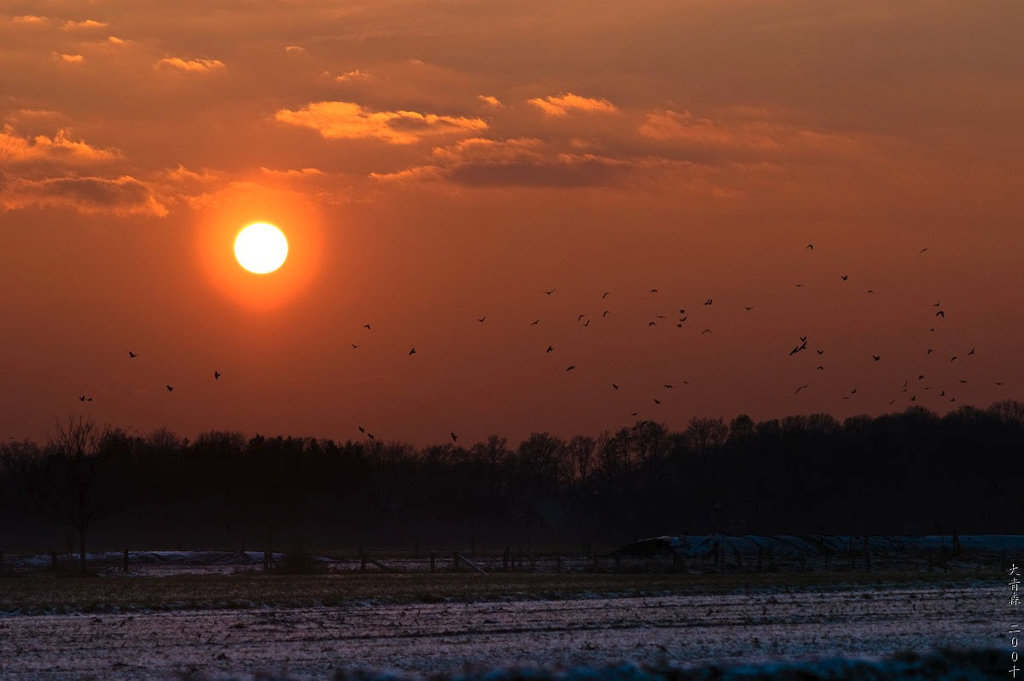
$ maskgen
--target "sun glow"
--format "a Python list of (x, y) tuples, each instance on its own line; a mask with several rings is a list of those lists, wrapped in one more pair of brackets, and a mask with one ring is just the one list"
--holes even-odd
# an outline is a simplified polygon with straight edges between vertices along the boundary
[(283, 232), (271, 223), (257, 222), (247, 226), (239, 232), (234, 244), (234, 253), (239, 264), (248, 271), (257, 274), (266, 274), (281, 268), (288, 255), (288, 242)]

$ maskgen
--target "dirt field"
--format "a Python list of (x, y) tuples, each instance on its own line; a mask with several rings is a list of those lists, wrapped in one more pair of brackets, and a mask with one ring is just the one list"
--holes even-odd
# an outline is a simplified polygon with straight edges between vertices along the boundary
[[(1005, 588), (996, 584), (921, 584), (911, 586), (831, 585), (782, 586), (725, 593), (665, 593), (658, 595), (574, 595), (569, 598), (486, 600), (398, 603), (351, 600), (328, 606), (296, 607), (236, 603), (234, 609), (176, 609), (122, 608), (119, 613), (19, 614), (10, 610), (0, 621), (4, 653), (0, 658), (0, 677), (7, 679), (91, 679), (258, 678), (268, 675), (300, 679), (331, 679), (337, 671), (386, 670), (412, 674), (455, 674), (515, 666), (554, 668), (603, 665), (623, 661), (693, 665), (711, 662), (747, 663), (768, 660), (805, 660), (824, 657), (872, 658), (900, 651), (925, 652), (936, 647), (989, 648), (1004, 646)], [(103, 579), (85, 581), (131, 586), (132, 579)]]

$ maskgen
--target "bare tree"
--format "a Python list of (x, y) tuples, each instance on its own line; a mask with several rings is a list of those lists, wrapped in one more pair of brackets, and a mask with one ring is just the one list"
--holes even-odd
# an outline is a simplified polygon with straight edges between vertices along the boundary
[(53, 495), (52, 506), (61, 520), (73, 526), (77, 534), (79, 542), (79, 563), (82, 573), (86, 568), (86, 532), (97, 512), (97, 502), (95, 486), (97, 479), (98, 459), (96, 455), (100, 437), (92, 420), (87, 418), (69, 416), (66, 422), (58, 422), (49, 440), (47, 450), (50, 456), (50, 464), (47, 468), (47, 475), (50, 479)]

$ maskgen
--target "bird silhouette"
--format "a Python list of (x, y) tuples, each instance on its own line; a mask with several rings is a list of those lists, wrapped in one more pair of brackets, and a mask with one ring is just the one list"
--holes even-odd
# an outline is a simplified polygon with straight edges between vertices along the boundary
[(654, 294), (658, 293), (658, 289), (656, 288), (651, 288), (649, 292)]
[(805, 285), (802, 283), (798, 283), (794, 284), (794, 286), (800, 288), (798, 287), (802, 287)]
[(932, 348), (928, 348), (926, 354), (930, 355), (931, 354), (934, 352)]
[(552, 345), (549, 345), (546, 350), (545, 352), (548, 353), (552, 352), (554, 348), (553, 347)]
[(656, 405), (660, 405), (661, 404), (661, 400), (657, 398), (654, 398), (654, 401)]
[(487, 316), (483, 316), (483, 317), (476, 318), (478, 322), (482, 323), (485, 321), (486, 317)]
[(569, 372), (575, 369), (576, 367), (576, 365), (570, 365), (566, 368), (566, 372)]
[(867, 292), (867, 294), (873, 294), (876, 292), (872, 289), (868, 289)]
[(814, 248), (813, 243), (808, 243), (810, 244), (807, 244), (806, 248), (812, 251), (814, 250)]
[(816, 353), (820, 356), (824, 354), (824, 350), (818, 349), (816, 349)]
[(930, 250), (929, 247), (925, 247), (919, 250), (919, 254), (922, 254)]
[(169, 392), (173, 392), (174, 388), (173, 386), (169, 385), (165, 385), (166, 390)]
[(613, 383), (611, 384), (614, 390), (619, 390), (619, 386), (617, 384)]
[(602, 300), (606, 298), (610, 293), (610, 291), (604, 291), (601, 297)]
[(941, 303), (941, 300), (940, 300), (933, 304), (932, 305), (932, 306), (937, 308), (940, 307)]
[(877, 362), (878, 361), (880, 361), (880, 355), (872, 355), (873, 360)]
[(451, 433), (450, 431), (450, 435), (453, 441), (453, 442), (457, 442), (457, 435), (452, 431)]
[(584, 327), (589, 327), (591, 319), (590, 321), (589, 317), (582, 325)]
[(219, 379), (222, 374), (217, 370), (214, 371), (214, 376), (215, 380), (219, 380)]
[(579, 315), (578, 313), (577, 322), (578, 322), (583, 319), (586, 315), (585, 313), (580, 313)]
[(532, 326), (538, 325), (540, 321), (541, 320), (537, 319), (533, 321), (529, 324)]
[(801, 351), (805, 350), (807, 346), (807, 341), (803, 339), (801, 344), (794, 347), (789, 353), (790, 356), (794, 355)]
[(713, 301), (712, 298), (707, 298), (703, 304), (708, 306), (712, 305)]
[(138, 356), (136, 352), (132, 351), (129, 351), (128, 354), (129, 354), (129, 358), (135, 358)]
[(354, 344), (350, 343), (350, 344), (353, 349), (357, 349), (361, 346), (358, 344)]
[(602, 313), (602, 318), (606, 317), (612, 311), (608, 310), (604, 310)]
[(816, 370), (821, 371), (825, 370), (823, 365), (818, 365), (816, 369)]
[(557, 289), (551, 288), (553, 289), (548, 289), (544, 291), (545, 294), (549, 296), (553, 294), (556, 290)]
[(367, 323), (363, 325), (363, 328), (365, 328), (369, 330), (371, 330), (371, 325), (368, 323)]
[(807, 383), (796, 388), (794, 392), (795, 395), (808, 387)]
[(967, 354), (969, 356), (974, 355), (975, 353), (975, 349), (973, 346)]
[(936, 317), (940, 317), (944, 318), (946, 316), (945, 315), (944, 311), (940, 309), (935, 314)]
[(848, 280), (848, 275), (844, 274), (843, 274), (841, 275), (840, 275), (842, 280), (844, 281)]
[(711, 329), (709, 328), (704, 328), (701, 333), (704, 334), (708, 334), (713, 333)]
[(667, 389), (672, 389), (675, 387), (671, 384), (665, 383), (667, 384), (663, 384), (663, 387)]
[(648, 326), (655, 326), (656, 324), (656, 322), (652, 320), (653, 321), (649, 321)]
[(754, 306), (744, 306), (744, 309), (747, 311), (754, 309)]
[(948, 361), (952, 362), (959, 358), (957, 357), (959, 356), (951, 356), (950, 360)]
[(360, 433), (365, 433), (365, 429), (363, 426), (359, 425), (357, 425), (357, 429), (358, 429)]
[(855, 387), (856, 388), (852, 388), (850, 391), (851, 394), (856, 394), (857, 392), (857, 388)]
[(414, 355), (416, 352), (415, 346), (409, 350), (408, 355)]
[(367, 437), (371, 440), (374, 440), (375, 438), (374, 434), (371, 433), (367, 433)]

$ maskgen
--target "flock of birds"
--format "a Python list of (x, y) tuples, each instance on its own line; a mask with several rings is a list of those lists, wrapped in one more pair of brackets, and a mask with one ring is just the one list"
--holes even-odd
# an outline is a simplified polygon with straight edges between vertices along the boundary
[[(649, 328), (664, 323), (673, 324), (677, 329), (692, 325), (687, 308), (678, 308), (678, 312), (673, 314), (656, 314), (646, 323)], [(917, 373), (916, 379), (912, 377), (905, 379), (900, 389), (907, 397), (907, 401), (914, 404), (917, 400), (918, 391), (929, 391), (933, 386), (927, 384), (925, 375)], [(812, 348), (808, 335), (801, 335), (787, 354), (791, 358), (810, 352)], [(825, 365), (821, 358), (825, 355), (825, 348), (813, 347), (814, 355), (818, 360), (815, 371), (825, 372)], [(940, 387), (935, 394), (950, 402), (956, 402), (957, 398), (948, 387)], [(579, 313), (575, 320), (576, 325), (585, 328), (590, 326), (593, 317), (585, 313)], [(932, 319), (945, 320), (946, 314), (940, 300), (931, 305), (935, 308)], [(378, 438), (363, 425), (356, 425), (358, 432), (369, 440)], [(849, 400), (858, 393), (858, 386), (850, 386), (842, 399)], [(792, 393), (797, 396), (807, 390), (811, 384), (807, 382), (796, 386)], [(650, 397), (655, 407), (662, 404), (664, 392)], [(670, 382), (662, 382), (659, 388), (664, 391), (673, 390), (676, 384)], [(706, 297), (700, 307), (709, 308), (714, 305), (714, 298)], [(555, 288), (542, 290), (543, 296), (552, 297), (559, 291)], [(219, 381), (223, 375), (219, 369), (213, 369), (211, 374), (214, 381)], [(78, 396), (80, 402), (93, 402), (93, 397), (83, 393)], [(563, 373), (570, 373), (577, 370), (577, 364), (567, 364)], [(612, 291), (604, 290), (599, 299), (604, 302), (612, 295)], [(129, 360), (138, 359), (139, 353), (134, 350), (129, 350), (127, 354)], [(601, 310), (600, 319), (606, 319), (613, 311), (606, 308)], [(977, 349), (972, 347), (964, 353), (962, 357), (974, 357)], [(453, 430), (449, 432), (450, 441), (458, 443), (459, 435)], [(962, 356), (955, 354), (949, 357), (948, 364), (956, 363)], [(351, 350), (359, 350), (362, 346), (362, 342), (350, 342)], [(545, 355), (555, 352), (554, 344), (546, 344)], [(871, 360), (876, 363), (882, 361), (882, 354), (871, 354)], [(486, 324), (487, 315), (475, 317), (477, 324)], [(622, 386), (617, 382), (610, 382), (610, 389), (617, 392)], [(843, 272), (838, 275), (842, 282), (849, 282), (849, 274)], [(713, 329), (705, 327), (700, 332), (701, 336), (714, 333)], [(411, 357), (417, 354), (417, 347), (410, 347), (406, 355)], [(166, 392), (173, 393), (175, 387), (170, 383), (163, 385)], [(372, 323), (367, 322), (361, 326), (367, 332), (373, 331)], [(539, 326), (542, 319), (536, 318), (529, 322), (528, 326)], [(648, 294), (654, 296), (660, 293), (659, 288), (650, 288)], [(755, 309), (755, 305), (744, 305), (743, 310), (748, 313)], [(925, 354), (929, 356), (936, 354), (934, 347), (928, 347)], [(814, 253), (814, 243), (806, 245), (807, 252)], [(639, 417), (640, 410), (630, 411), (630, 417)], [(958, 378), (958, 384), (965, 384), (969, 380), (965, 378)], [(797, 282), (794, 287), (803, 288), (805, 283)], [(894, 406), (898, 400), (894, 398), (887, 403)], [(918, 253), (925, 254), (930, 249), (922, 248)], [(680, 383), (688, 385), (689, 381), (683, 378)], [(994, 385), (1003, 386), (1003, 381), (996, 381)], [(866, 294), (875, 294), (874, 290), (869, 288)], [(932, 326), (929, 331), (934, 332), (936, 327)]]

